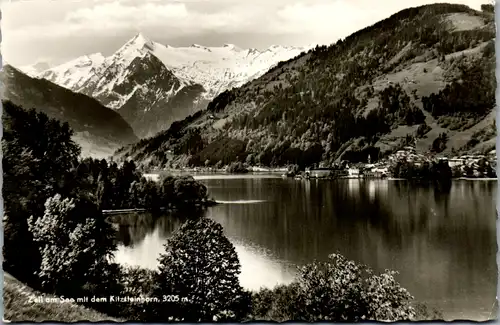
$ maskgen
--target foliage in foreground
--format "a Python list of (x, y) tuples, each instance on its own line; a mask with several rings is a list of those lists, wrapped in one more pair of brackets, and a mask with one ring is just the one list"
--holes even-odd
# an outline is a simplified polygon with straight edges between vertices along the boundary
[(321, 321), (346, 322), (357, 322), (365, 320), (390, 321), (412, 320), (416, 314), (411, 302), (413, 298), (407, 290), (401, 287), (394, 277), (396, 272), (390, 271), (377, 275), (370, 268), (355, 263), (338, 254), (331, 254), (328, 262), (315, 262), (301, 268), (298, 280), (287, 286), (279, 286), (272, 290), (264, 289), (253, 295), (253, 319), (280, 321), (292, 320), (312, 322)]
[(202, 218), (198, 220), (188, 220), (165, 245), (166, 251), (159, 259), (160, 264), (159, 271), (155, 280), (154, 296), (178, 297), (178, 301), (166, 302), (163, 306), (153, 305), (152, 321), (176, 320), (181, 321), (237, 321), (242, 319), (249, 310), (250, 300), (250, 295), (244, 291), (239, 282), (240, 264), (234, 247), (224, 235), (221, 225), (208, 218)]
[[(179, 230), (166, 247), (166, 252), (161, 258), (161, 265), (159, 271), (150, 271), (137, 268), (130, 269), (127, 274), (128, 292), (137, 295), (179, 297), (177, 301), (130, 306), (130, 314), (134, 320), (151, 322), (162, 321), (257, 321), (261, 320), (282, 322), (291, 320), (309, 322), (323, 321), (342, 322), (355, 322), (371, 320), (384, 321), (425, 320), (442, 318), (441, 314), (431, 310), (420, 304), (415, 305), (409, 292), (398, 283), (395, 278), (396, 272), (388, 270), (381, 274), (376, 274), (366, 266), (350, 261), (340, 254), (332, 254), (328, 262), (316, 262), (302, 267), (296, 280), (288, 285), (279, 285), (272, 289), (263, 288), (253, 294), (250, 303), (248, 294), (241, 289), (237, 277), (239, 266), (238, 260), (226, 239), (219, 231), (220, 225), (203, 217), (199, 222), (189, 221)], [(198, 249), (200, 253), (192, 253)]]
[(3, 249), (4, 259), (3, 265), (6, 271), (10, 272), (20, 280), (36, 287), (36, 281), (33, 276), (40, 264), (40, 255), (31, 234), (28, 230), (27, 220), (31, 216), (41, 216), (44, 212), (44, 205), (46, 200), (57, 193), (68, 193), (68, 182), (69, 171), (76, 163), (81, 149), (70, 139), (73, 133), (67, 123), (62, 124), (42, 113), (37, 113), (34, 109), (26, 111), (10, 102), (2, 101), (3, 113), (2, 118), (3, 126), (2, 149), (4, 220), (4, 245)]
[[(115, 249), (114, 238), (115, 234), (100, 211), (104, 208), (123, 208), (124, 202), (131, 202), (151, 210), (164, 206), (176, 206), (180, 203), (190, 205), (205, 201), (207, 192), (205, 187), (190, 177), (168, 178), (159, 183), (147, 180), (138, 173), (133, 162), (126, 162), (120, 167), (116, 164), (92, 159), (78, 160), (80, 149), (71, 139), (73, 133), (67, 123), (63, 124), (32, 109), (28, 111), (9, 102), (3, 103), (4, 113), (2, 117), (4, 129), (2, 141), (3, 164), (4, 232), (5, 243), (3, 249), (5, 270), (34, 289), (74, 297), (86, 295), (106, 296), (119, 293), (121, 289), (119, 282), (119, 266), (109, 262)], [(118, 303), (111, 307), (101, 303), (94, 306), (110, 313), (119, 313)]]
[[(191, 178), (163, 177), (157, 185), (141, 179), (139, 186), (151, 186), (151, 191), (133, 191), (135, 167), (131, 162), (120, 167), (102, 162), (78, 163), (79, 148), (71, 140), (72, 132), (68, 127), (33, 111), (27, 112), (7, 102), (4, 106), (4, 137), (2, 141), (4, 170), (5, 228), (5, 267), (16, 276), (24, 276), (23, 280), (42, 287), (46, 291), (75, 297), (138, 294), (170, 297), (172, 301), (147, 305), (93, 304), (93, 308), (102, 310), (109, 314), (131, 319), (134, 314), (146, 318), (141, 320), (236, 321), (245, 319), (250, 311), (250, 296), (241, 288), (238, 278), (240, 264), (233, 246), (223, 234), (221, 225), (209, 219), (189, 220), (170, 240), (162, 257), (159, 272), (135, 270), (121, 271), (117, 265), (108, 261), (114, 249), (111, 232), (100, 211), (104, 202), (111, 202), (115, 208), (126, 201), (128, 194), (148, 206), (163, 199), (173, 202), (181, 201), (189, 205), (197, 201), (193, 197), (206, 197), (206, 189)], [(408, 304), (409, 294), (394, 281), (393, 272), (374, 276), (369, 269), (355, 264), (338, 255), (334, 255), (330, 264), (313, 263), (302, 269), (301, 277), (292, 285), (279, 287), (289, 295), (284, 299), (267, 298), (269, 303), (259, 304), (258, 293), (252, 318), (258, 319), (264, 316), (270, 319), (317, 320), (410, 319), (413, 311)], [(33, 130), (39, 130), (37, 138), (31, 136)], [(107, 181), (103, 180), (107, 171)]]
[[(95, 289), (90, 292), (85, 288), (91, 285), (100, 288), (100, 292), (108, 294), (114, 290), (105, 285), (112, 282), (113, 275), (108, 272), (114, 267), (109, 261), (113, 258), (116, 247), (114, 240), (115, 233), (110, 224), (106, 222), (94, 204), (81, 198), (77, 199), (68, 198), (64, 199), (58, 194), (46, 201), (44, 215), (36, 219), (33, 215), (28, 221), (28, 227), (33, 236), (34, 240), (38, 245), (42, 259), (38, 274), (43, 288), (48, 291), (65, 295), (79, 295), (91, 293), (96, 294)], [(110, 292), (105, 292), (106, 288)]]

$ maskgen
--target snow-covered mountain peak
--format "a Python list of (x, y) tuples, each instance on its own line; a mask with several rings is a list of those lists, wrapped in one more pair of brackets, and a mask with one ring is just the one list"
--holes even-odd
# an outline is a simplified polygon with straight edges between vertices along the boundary
[(89, 54), (91, 55), (85, 55), (72, 62), (74, 62), (74, 66), (78, 68), (81, 68), (91, 66), (98, 66), (102, 64), (104, 62), (105, 58), (102, 54), (102, 53), (98, 52), (100, 53)]
[[(192, 44), (190, 47), (190, 48), (203, 50), (208, 51), (209, 51), (211, 50), (207, 47), (199, 44)], [(168, 47), (171, 48), (176, 48), (174, 47)]]
[(277, 45), (271, 45), (266, 51), (276, 52), (289, 51), (300, 50), (304, 50), (305, 48), (289, 46)]
[[(183, 86), (201, 85), (205, 90), (204, 98), (209, 100), (225, 90), (240, 86), (249, 81), (262, 75), (279, 62), (288, 60), (309, 49), (307, 46), (303, 48), (274, 45), (262, 51), (255, 48), (242, 49), (234, 44), (227, 43), (217, 47), (212, 47), (196, 44), (186, 47), (175, 47), (154, 42), (147, 38), (141, 32), (131, 38), (112, 55), (105, 58), (100, 53), (84, 56), (49, 70), (40, 76), (48, 79), (58, 84), (76, 91), (82, 91), (97, 97), (111, 92), (113, 88), (123, 84), (135, 83), (137, 81), (127, 79), (136, 78), (139, 61), (142, 68), (141, 76), (152, 75), (144, 78), (151, 78), (160, 71), (159, 65), (162, 65), (176, 77)], [(113, 99), (113, 108), (118, 108), (126, 97), (123, 93), (119, 98)], [(146, 69), (152, 70), (147, 74)]]
[(237, 51), (241, 51), (242, 49), (235, 45), (233, 44), (227, 43), (223, 45), (223, 47), (231, 50)]
[(247, 55), (257, 54), (261, 53), (258, 49), (254, 48), (250, 48), (246, 50)]
[(102, 66), (106, 58), (100, 53), (95, 53), (93, 54), (85, 55), (58, 66), (39, 72), (36, 77), (44, 78), (66, 88), (76, 91), (79, 91), (82, 85), (87, 81), (89, 77), (93, 75), (98, 68)]
[[(19, 67), (19, 70), (23, 72), (32, 77), (36, 77), (39, 74), (46, 70), (50, 69), (50, 64), (44, 61), (40, 61), (32, 65)], [(7, 65), (8, 63), (4, 61), (3, 65)]]
[(185, 47), (175, 47), (154, 42), (138, 32), (110, 56), (105, 57), (100, 53), (85, 55), (45, 71), (37, 76), (51, 81), (59, 85), (95, 98), (104, 105), (117, 110), (132, 126), (139, 136), (146, 136), (168, 127), (170, 123), (177, 119), (181, 119), (205, 107), (208, 102), (225, 90), (240, 86), (253, 79), (258, 78), (279, 62), (288, 60), (309, 49), (276, 45), (262, 51), (255, 48), (242, 49), (234, 44), (229, 43), (218, 46), (206, 46), (195, 44)]
[(146, 37), (140, 32), (138, 33), (125, 44), (136, 44), (139, 46), (143, 46), (149, 43), (153, 44), (151, 43), (153, 42)]
[(155, 43), (150, 40), (143, 35), (142, 33), (138, 33), (132, 38), (123, 45), (115, 54), (124, 53), (135, 53), (139, 52), (143, 53), (146, 51), (154, 51), (155, 45)]

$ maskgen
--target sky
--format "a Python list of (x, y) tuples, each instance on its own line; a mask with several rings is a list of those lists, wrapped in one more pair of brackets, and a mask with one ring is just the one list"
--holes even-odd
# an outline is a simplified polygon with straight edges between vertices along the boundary
[[(2, 35), (1, 52), (5, 61), (15, 66), (21, 66), (44, 62), (56, 65), (86, 54), (100, 52), (108, 56), (139, 32), (157, 42), (174, 46), (188, 46), (194, 43), (207, 46), (221, 46), (226, 43), (231, 43), (243, 48), (254, 48), (263, 49), (273, 45), (302, 46), (312, 44), (330, 44), (358, 30), (375, 23), (405, 8), (438, 2), (435, 0), (1, 0), (1, 31)], [(442, 0), (448, 2), (465, 4), (475, 9), (480, 9), (480, 5), (492, 0)]]

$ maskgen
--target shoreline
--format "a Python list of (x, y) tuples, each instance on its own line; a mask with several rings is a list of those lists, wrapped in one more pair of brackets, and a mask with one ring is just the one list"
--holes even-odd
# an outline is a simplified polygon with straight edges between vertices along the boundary
[[(261, 175), (282, 173), (284, 171), (278, 169), (267, 171), (262, 170), (260, 171), (250, 171), (247, 173), (232, 173), (222, 170), (211, 171), (201, 170), (184, 169), (182, 170), (171, 170), (151, 171), (143, 174), (145, 177), (154, 179), (163, 173), (173, 173), (186, 174), (196, 176), (203, 176), (207, 175), (220, 176), (228, 176)], [(294, 176), (296, 177), (286, 176), (285, 178), (282, 174), (283, 178), (301, 180), (315, 180), (320, 179), (327, 180), (350, 179), (371, 180), (369, 179), (378, 180), (396, 181), (399, 180), (413, 180), (413, 179), (386, 177), (363, 177), (345, 176), (332, 178), (326, 177), (312, 177)], [(483, 177), (454, 177), (449, 180), (472, 181), (495, 181), (499, 178)], [(433, 179), (429, 179), (431, 182)]]
[(158, 170), (149, 170), (143, 173), (145, 174), (149, 174), (172, 173), (197, 173), (216, 174), (220, 174), (237, 175), (241, 174), (262, 173), (284, 173), (288, 171), (287, 167), (278, 168), (254, 167), (249, 167), (247, 173), (229, 173), (226, 169), (220, 168), (222, 169), (208, 168), (190, 168), (172, 169), (170, 168)]
[[(139, 213), (148, 212), (152, 212), (144, 208), (131, 208), (129, 209), (115, 209), (103, 210), (100, 212), (104, 215), (109, 216), (123, 214)], [(222, 202), (220, 202), (214, 199), (208, 199), (207, 201), (200, 203), (194, 205), (198, 208), (206, 208), (214, 206), (221, 204), (225, 204)], [(159, 210), (165, 212), (170, 212), (178, 210), (177, 208), (167, 208), (163, 207)]]

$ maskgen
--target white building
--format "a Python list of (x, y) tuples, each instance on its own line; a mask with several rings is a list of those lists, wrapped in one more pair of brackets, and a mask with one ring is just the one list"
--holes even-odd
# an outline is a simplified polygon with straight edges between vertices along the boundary
[(356, 178), (360, 176), (360, 172), (359, 168), (348, 168), (348, 176), (351, 178)]
[(448, 163), (450, 167), (452, 167), (461, 166), (465, 164), (465, 160), (460, 158), (451, 158), (453, 159), (449, 159)]

